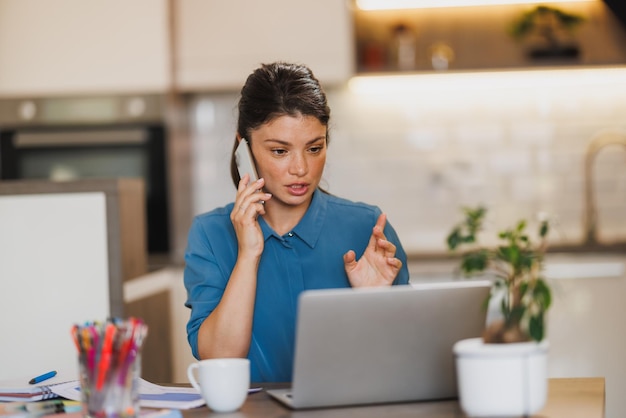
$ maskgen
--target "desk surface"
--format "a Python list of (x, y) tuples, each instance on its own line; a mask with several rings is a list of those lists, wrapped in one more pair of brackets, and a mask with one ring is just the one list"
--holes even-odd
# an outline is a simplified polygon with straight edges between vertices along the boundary
[[(422, 402), (375, 405), (356, 407), (328, 408), (295, 411), (288, 409), (269, 397), (264, 391), (258, 393), (249, 395), (243, 407), (238, 412), (231, 414), (222, 414), (212, 413), (206, 406), (192, 410), (184, 411), (184, 417), (189, 418), (213, 416), (220, 417), (254, 418), (258, 417), (273, 418), (327, 418), (336, 417), (349, 418), (410, 417), (414, 418), (425, 417), (452, 418), (464, 418), (457, 401)], [(544, 409), (534, 417), (541, 418), (603, 418), (605, 414), (605, 378), (559, 378), (549, 380), (548, 400)], [(265, 384), (262, 388), (267, 389), (286, 386), (283, 384)]]

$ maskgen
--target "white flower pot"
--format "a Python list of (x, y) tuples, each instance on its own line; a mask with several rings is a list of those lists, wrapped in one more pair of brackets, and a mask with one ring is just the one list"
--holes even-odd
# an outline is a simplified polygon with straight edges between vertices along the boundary
[(549, 345), (547, 341), (504, 344), (485, 344), (481, 337), (458, 341), (452, 349), (455, 355), (460, 404), (463, 411), (470, 417), (501, 416), (520, 416), (531, 415), (543, 408), (547, 395), (547, 356)]

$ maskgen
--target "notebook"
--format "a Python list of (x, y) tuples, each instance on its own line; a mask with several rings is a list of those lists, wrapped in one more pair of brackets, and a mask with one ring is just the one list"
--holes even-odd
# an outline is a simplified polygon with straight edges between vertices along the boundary
[(268, 390), (269, 395), (293, 409), (457, 398), (457, 387), (452, 346), (458, 340), (480, 336), (485, 324), (486, 314), (482, 307), (492, 284), (487, 281), (456, 281), (416, 284), (386, 288), (309, 290), (302, 293), (299, 300), (294, 368), (291, 388)]
[[(25, 379), (0, 380), (0, 401), (6, 401), (23, 403), (61, 398), (77, 401), (81, 401), (80, 381), (74, 378), (69, 380), (65, 377), (53, 378), (36, 385), (24, 385)], [(197, 390), (190, 387), (164, 386), (152, 383), (142, 378), (139, 378), (138, 386), (140, 406), (148, 408), (175, 409), (183, 410), (195, 408), (205, 404), (204, 400)], [(257, 392), (261, 388), (251, 388), (249, 393)], [(0, 412), (0, 417), (4, 416)]]
[(64, 373), (59, 373), (54, 377), (46, 380), (40, 383), (34, 384), (29, 384), (29, 380), (34, 376), (20, 378), (16, 378), (0, 381), (0, 401), (16, 401), (27, 402), (51, 399), (59, 397), (59, 395), (55, 393), (53, 389), (55, 385), (60, 385), (66, 382), (71, 381), (76, 378)]

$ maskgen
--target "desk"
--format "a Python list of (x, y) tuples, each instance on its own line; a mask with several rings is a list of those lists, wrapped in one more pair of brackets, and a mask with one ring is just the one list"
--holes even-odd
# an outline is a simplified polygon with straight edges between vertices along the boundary
[[(391, 418), (407, 417), (416, 418), (424, 417), (434, 418), (464, 418), (457, 401), (421, 402), (334, 408), (293, 411), (283, 406), (269, 397), (263, 390), (259, 393), (249, 395), (243, 407), (237, 412), (230, 414), (222, 414), (212, 413), (206, 406), (192, 410), (184, 411), (184, 418), (208, 417), (233, 418), (332, 418), (336, 417), (347, 418), (378, 418), (382, 417)], [(540, 418), (603, 418), (605, 414), (605, 378), (559, 378), (549, 380), (549, 390), (547, 404), (541, 412), (533, 417)], [(284, 384), (264, 384), (262, 388), (267, 389), (287, 386)]]

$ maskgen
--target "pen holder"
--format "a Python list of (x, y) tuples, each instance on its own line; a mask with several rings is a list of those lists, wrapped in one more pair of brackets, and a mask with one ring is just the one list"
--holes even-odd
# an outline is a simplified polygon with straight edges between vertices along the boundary
[(147, 326), (140, 320), (132, 318), (126, 320), (109, 320), (104, 323), (90, 323), (82, 326), (74, 325), (72, 333), (78, 350), (79, 374), (83, 416), (97, 418), (127, 418), (139, 416), (139, 380), (141, 373), (141, 349), (143, 341), (147, 333)]

